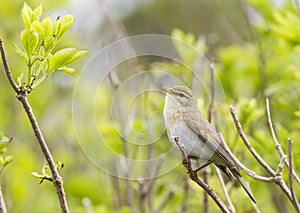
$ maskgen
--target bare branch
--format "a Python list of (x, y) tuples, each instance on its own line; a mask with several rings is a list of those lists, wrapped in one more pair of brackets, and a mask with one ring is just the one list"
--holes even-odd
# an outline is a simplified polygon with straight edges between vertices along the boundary
[(290, 201), (293, 205), (296, 210), (299, 208), (299, 205), (295, 202), (289, 189), (287, 185), (283, 180), (281, 173), (283, 166), (283, 162), (287, 163), (286, 162), (286, 158), (284, 154), (280, 162), (276, 172), (268, 165), (254, 149), (250, 144), (243, 131), (240, 123), (236, 115), (234, 107), (231, 106), (230, 109), (232, 116), (238, 131), (242, 139), (247, 147), (251, 153), (256, 159), (274, 178), (274, 183), (275, 183), (279, 186), (289, 199)]
[(173, 138), (176, 144), (179, 148), (180, 152), (181, 152), (184, 159), (183, 160), (183, 164), (188, 171), (188, 173), (192, 181), (193, 180), (195, 182), (207, 192), (222, 211), (223, 212), (230, 213), (229, 209), (227, 207), (220, 198), (209, 185), (206, 184), (199, 179), (197, 174), (192, 168), (190, 158), (187, 156), (184, 145), (183, 144), (179, 142), (179, 137), (174, 136)]
[(2, 58), (2, 60), (5, 72), (9, 81), (9, 82), (13, 88), (16, 93), (19, 93), (19, 89), (15, 82), (14, 81), (9, 68), (7, 61), (3, 43), (2, 38), (0, 38), (0, 50)]
[[(276, 148), (281, 158), (285, 155), (282, 149), (280, 144), (277, 139), (271, 118), (271, 116), (269, 100), (270, 99), (266, 98), (266, 107), (268, 122), (272, 137), (275, 143)], [(292, 173), (298, 184), (300, 185), (300, 179), (299, 177), (293, 168), (292, 169)], [(286, 161), (284, 161), (287, 167), (289, 167), (289, 164), (287, 159), (284, 160)]]
[(214, 165), (216, 172), (217, 176), (219, 180), (224, 194), (227, 202), (228, 202), (230, 212), (233, 213), (235, 213), (235, 211), (236, 213), (235, 208), (232, 203), (229, 195), (224, 182), (223, 178), (219, 169), (215, 166)]
[(175, 191), (174, 187), (173, 187), (162, 201), (158, 207), (154, 212), (154, 213), (158, 213), (162, 211), (162, 210), (166, 205), (170, 199), (174, 196), (174, 191)]
[(251, 145), (247, 138), (246, 137), (244, 133), (241, 125), (236, 114), (235, 108), (232, 106), (230, 106), (230, 111), (237, 129), (244, 143), (247, 147), (251, 153), (256, 159), (266, 170), (267, 171), (273, 176), (275, 175), (275, 172), (273, 170), (263, 159), (255, 150)]
[(210, 70), (210, 74), (211, 78), (210, 83), (211, 99), (208, 112), (208, 120), (211, 124), (212, 118), (213, 109), (215, 97), (215, 72), (214, 65), (215, 64), (211, 63), (209, 65)]
[(293, 181), (293, 164), (292, 149), (292, 145), (293, 141), (292, 138), (289, 138), (288, 141), (288, 151), (289, 167), (289, 182), (291, 194), (294, 204), (295, 207), (297, 212), (299, 213), (300, 211), (300, 207), (295, 193)]
[(227, 145), (222, 135), (219, 132), (219, 137), (221, 142), (224, 147), (224, 148), (227, 153), (239, 168), (244, 171), (247, 175), (257, 180), (263, 181), (266, 182), (274, 182), (275, 178), (273, 177), (266, 177), (258, 175), (253, 171), (248, 168), (244, 165), (236, 158)]

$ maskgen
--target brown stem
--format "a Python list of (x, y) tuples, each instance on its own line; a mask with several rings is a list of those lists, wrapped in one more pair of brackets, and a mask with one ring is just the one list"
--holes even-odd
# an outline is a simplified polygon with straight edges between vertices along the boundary
[[(267, 117), (269, 126), (273, 140), (275, 143), (276, 148), (281, 158), (284, 156), (284, 153), (277, 139), (273, 125), (271, 117), (270, 107), (269, 100), (270, 99), (266, 98), (266, 105)], [(300, 185), (300, 179), (293, 168), (292, 169), (292, 173), (298, 184)], [(287, 159), (284, 160), (286, 161), (284, 161), (287, 167), (289, 167), (289, 163)]]
[(294, 190), (293, 175), (293, 164), (292, 149), (292, 145), (293, 141), (292, 138), (289, 138), (288, 141), (288, 150), (289, 172), (289, 182), (291, 194), (292, 197), (294, 202), (293, 201), (296, 211), (299, 213), (300, 211), (300, 207)]
[(274, 183), (275, 183), (279, 186), (289, 199), (290, 201), (293, 205), (295, 209), (300, 208), (298, 207), (300, 206), (295, 203), (290, 190), (289, 189), (287, 185), (283, 180), (281, 173), (283, 162), (285, 162), (285, 154), (281, 159), (281, 161), (276, 172), (267, 164), (255, 150), (251, 145), (244, 133), (241, 125), (237, 117), (235, 110), (233, 106), (230, 107), (231, 114), (232, 116), (237, 129), (244, 143), (247, 147), (248, 149), (251, 153), (256, 159), (265, 169), (267, 171), (274, 177)]
[(22, 90), (21, 92), (15, 83), (10, 72), (5, 54), (3, 43), (1, 38), (0, 41), (0, 49), (4, 66), (5, 72), (10, 83), (14, 90), (16, 91), (18, 100), (22, 103), (25, 111), (30, 121), (31, 125), (33, 129), (38, 142), (49, 166), (52, 176), (52, 181), (56, 189), (59, 200), (60, 205), (61, 207), (61, 211), (64, 213), (68, 213), (69, 211), (67, 203), (63, 186), (63, 180), (59, 174), (57, 170), (56, 165), (54, 161), (52, 156), (41, 131), (31, 107), (27, 99), (25, 94), (23, 94)]
[(219, 169), (215, 166), (214, 165), (216, 173), (222, 188), (223, 192), (228, 203), (229, 209), (231, 213), (235, 213), (236, 212), (235, 207), (234, 207), (229, 195), (229, 194), (226, 188), (223, 178)]
[(242, 127), (240, 123), (236, 114), (235, 108), (232, 106), (230, 106), (230, 111), (235, 124), (238, 132), (240, 135), (244, 143), (247, 147), (248, 149), (251, 153), (256, 159), (265, 169), (267, 171), (272, 175), (274, 175), (275, 172), (273, 170), (263, 159), (255, 150), (251, 145), (244, 133), (242, 129)]

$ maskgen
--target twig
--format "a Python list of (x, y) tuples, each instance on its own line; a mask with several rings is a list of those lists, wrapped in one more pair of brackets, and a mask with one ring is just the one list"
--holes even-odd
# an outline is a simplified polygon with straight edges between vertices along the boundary
[[(213, 63), (209, 63), (210, 77), (210, 90), (211, 94), (210, 103), (208, 111), (208, 120), (210, 124), (212, 121), (212, 116), (214, 103), (215, 97), (215, 74), (214, 65)], [(204, 213), (209, 213), (210, 211), (209, 201), (207, 192), (205, 190), (204, 192), (204, 196), (203, 200), (204, 204), (203, 203), (204, 209)], [(203, 180), (205, 184), (209, 184), (210, 169), (209, 167), (205, 167), (203, 170), (202, 175), (203, 173)]]
[[(273, 125), (271, 117), (270, 107), (269, 100), (270, 99), (266, 98), (266, 105), (267, 117), (269, 126), (273, 140), (275, 143), (276, 148), (281, 158), (284, 156), (284, 153), (282, 149), (280, 144), (277, 139)], [(292, 169), (292, 173), (298, 184), (300, 185), (300, 179), (299, 177), (293, 168)], [(287, 159), (284, 160), (286, 161), (284, 161), (287, 167), (289, 167), (289, 164)]]
[(199, 179), (196, 172), (192, 169), (190, 158), (187, 156), (184, 145), (179, 142), (179, 137), (174, 136), (176, 137), (173, 138), (176, 144), (179, 148), (180, 152), (182, 153), (183, 159), (183, 164), (188, 171), (188, 173), (192, 181), (193, 180), (195, 182), (207, 192), (223, 212), (230, 213), (229, 209), (227, 207), (220, 198), (209, 185), (206, 184)]
[(188, 211), (188, 205), (187, 200), (188, 202), (188, 197), (190, 189), (189, 182), (188, 184), (188, 179), (185, 175), (183, 178), (184, 185), (183, 183), (183, 196), (181, 204), (181, 211), (179, 212), (184, 213)]
[(210, 80), (211, 78), (210, 82), (211, 98), (210, 104), (208, 112), (208, 120), (211, 124), (212, 119), (212, 115), (214, 103), (215, 97), (215, 73), (214, 64), (212, 63), (209, 64), (210, 72), (210, 77), (211, 75)]
[(222, 176), (220, 170), (215, 166), (214, 165), (216, 173), (221, 185), (221, 187), (225, 196), (226, 200), (228, 203), (229, 209), (231, 213), (235, 213), (235, 211), (236, 213), (235, 208), (232, 203), (227, 190)]
[(3, 196), (1, 186), (0, 189), (0, 212), (3, 213), (7, 213), (5, 202)]
[(18, 88), (13, 79), (10, 71), (8, 65), (7, 60), (5, 56), (4, 45), (3, 47), (2, 39), (0, 39), (0, 48), (4, 67), (7, 77), (11, 85), (15, 91), (16, 91), (18, 100), (22, 103), (25, 111), (30, 121), (32, 127), (34, 131), (35, 135), (48, 164), (51, 171), (52, 177), (53, 175), (52, 181), (56, 189), (62, 213), (68, 213), (69, 211), (67, 203), (63, 186), (63, 180), (59, 174), (52, 156), (41, 131), (31, 107), (27, 99), (25, 94)]
[(230, 111), (237, 129), (244, 143), (247, 147), (251, 153), (256, 159), (265, 169), (267, 171), (272, 175), (274, 175), (274, 171), (272, 169), (263, 159), (254, 149), (251, 145), (247, 138), (246, 137), (242, 129), (242, 127), (240, 123), (236, 114), (235, 109), (233, 106), (230, 106)]
[(225, 141), (222, 135), (219, 132), (219, 137), (222, 144), (224, 148), (227, 153), (239, 168), (244, 171), (247, 175), (257, 180), (263, 181), (266, 182), (274, 182), (275, 180), (275, 178), (273, 177), (266, 177), (258, 175), (253, 171), (248, 168), (239, 161), (234, 155), (229, 148), (225, 142)]
[(279, 186), (289, 199), (295, 208), (297, 210), (299, 207), (299, 205), (296, 205), (293, 198), (291, 194), (291, 192), (286, 184), (283, 180), (281, 174), (282, 167), (285, 160), (285, 156), (283, 156), (276, 172), (268, 165), (266, 163), (261, 157), (254, 149), (250, 144), (243, 131), (240, 123), (236, 115), (236, 114), (235, 110), (233, 106), (231, 106), (230, 109), (234, 122), (241, 137), (243, 141), (251, 153), (262, 166), (274, 177), (278, 177), (276, 178), (274, 178), (274, 183), (275, 183)]
[(292, 138), (288, 138), (288, 153), (289, 169), (289, 183), (290, 187), (291, 195), (293, 199), (295, 208), (298, 213), (300, 212), (300, 207), (295, 193), (293, 181), (293, 164), (292, 149), (292, 145), (293, 141)]
[(166, 206), (168, 202), (174, 195), (175, 190), (174, 187), (172, 188), (171, 189), (166, 196), (162, 201), (156, 210), (154, 210), (154, 213), (160, 213), (165, 206)]
[(9, 81), (9, 82), (13, 88), (16, 93), (19, 93), (19, 89), (15, 82), (14, 81), (10, 72), (10, 71), (7, 61), (3, 43), (2, 38), (0, 38), (0, 48), (2, 59), (3, 64), (5, 72)]

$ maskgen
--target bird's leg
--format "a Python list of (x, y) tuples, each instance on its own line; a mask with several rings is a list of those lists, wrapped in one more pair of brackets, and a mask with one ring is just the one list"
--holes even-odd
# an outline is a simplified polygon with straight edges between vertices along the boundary
[(197, 174), (197, 172), (210, 164), (212, 163), (210, 162), (208, 162), (204, 164), (197, 169), (194, 170), (194, 172), (196, 172)]

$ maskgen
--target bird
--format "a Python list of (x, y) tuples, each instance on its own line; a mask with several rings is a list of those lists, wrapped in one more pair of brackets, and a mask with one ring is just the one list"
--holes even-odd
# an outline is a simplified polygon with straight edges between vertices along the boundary
[(222, 144), (219, 136), (215, 129), (198, 109), (197, 104), (197, 100), (190, 89), (188, 87), (181, 85), (170, 87), (163, 87), (163, 89), (166, 93), (165, 102), (163, 112), (168, 137), (175, 148), (179, 149), (173, 138), (177, 137), (182, 144), (183, 144), (188, 157), (194, 160), (197, 160), (201, 167), (195, 171), (198, 171), (210, 164), (214, 164), (231, 179), (233, 178), (237, 179), (245, 191), (253, 202), (256, 203), (255, 199), (246, 183), (243, 179), (235, 163), (227, 152)]

